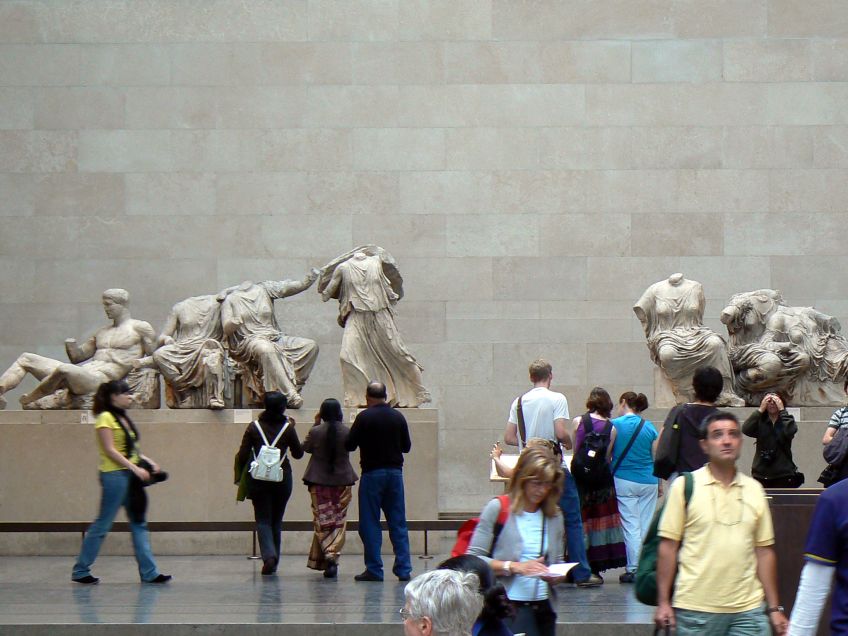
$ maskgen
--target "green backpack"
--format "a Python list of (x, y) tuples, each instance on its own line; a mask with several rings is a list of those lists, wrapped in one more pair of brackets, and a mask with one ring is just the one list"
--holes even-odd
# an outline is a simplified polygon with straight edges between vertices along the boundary
[[(657, 571), (658, 549), (661, 539), (657, 532), (665, 505), (665, 501), (655, 514), (644, 540), (639, 558), (635, 582), (635, 592), (637, 599), (644, 604), (656, 606), (658, 593), (657, 584)], [(684, 489), (685, 504), (687, 508), (692, 496), (694, 481), (692, 474), (688, 472), (681, 473), (685, 480)]]

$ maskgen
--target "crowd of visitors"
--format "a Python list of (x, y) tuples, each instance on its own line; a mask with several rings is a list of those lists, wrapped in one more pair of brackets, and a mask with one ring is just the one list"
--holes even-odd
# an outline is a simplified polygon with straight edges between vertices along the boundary
[[(603, 584), (602, 571), (624, 567), (619, 583), (637, 583), (642, 546), (650, 527), (657, 528), (655, 625), (683, 634), (814, 634), (835, 574), (836, 580), (830, 633), (848, 635), (848, 479), (848, 406), (834, 412), (823, 440), (830, 473), (817, 504), (806, 547), (806, 561), (790, 623), (778, 599), (774, 532), (764, 487), (795, 488), (805, 482), (793, 459), (791, 446), (798, 428), (782, 394), (769, 392), (742, 425), (733, 413), (720, 411), (715, 404), (724, 387), (720, 371), (704, 366), (693, 374), (694, 401), (672, 409), (659, 429), (643, 416), (650, 405), (645, 394), (628, 391), (619, 396), (617, 409), (606, 389), (592, 388), (582, 414), (571, 419), (565, 395), (552, 391), (553, 370), (548, 361), (536, 360), (528, 368), (532, 388), (512, 402), (503, 441), (521, 451), (513, 467), (502, 461), (500, 444), (491, 449), (498, 473), (507, 478), (506, 496), (493, 499), (484, 506), (465, 554), (449, 560), (407, 585), (402, 613), (406, 634), (448, 633), (501, 636), (517, 633), (546, 636), (555, 634), (554, 587), (568, 581), (583, 589)], [(386, 386), (375, 381), (367, 386), (366, 406), (347, 427), (339, 401), (324, 399), (302, 444), (282, 393), (265, 393), (263, 412), (246, 427), (234, 464), (239, 498), (252, 500), (264, 576), (274, 574), (280, 561), (282, 519), (293, 488), (291, 460), (311, 454), (303, 478), (311, 496), (314, 534), (306, 566), (335, 579), (344, 542), (347, 512), (357, 477), (348, 453), (360, 450), (359, 532), (364, 548), (365, 569), (355, 581), (383, 581), (381, 513), (385, 516), (395, 557), (392, 571), (399, 581), (410, 581), (412, 571), (405, 508), (402, 464), (412, 445), (406, 419), (386, 402)], [(172, 578), (158, 571), (147, 534), (145, 485), (168, 478), (155, 462), (140, 451), (138, 431), (128, 414), (130, 387), (120, 381), (101, 384), (94, 401), (101, 487), (100, 513), (87, 532), (71, 578), (82, 585), (98, 583), (90, 569), (120, 507), (126, 507), (141, 581), (163, 584)], [(757, 440), (751, 479), (737, 469), (743, 434)], [(666, 498), (657, 511), (665, 479), (670, 480)]]

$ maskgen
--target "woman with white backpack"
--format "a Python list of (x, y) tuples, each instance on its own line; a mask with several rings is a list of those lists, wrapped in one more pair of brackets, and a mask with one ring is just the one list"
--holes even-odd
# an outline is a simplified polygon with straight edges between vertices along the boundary
[(262, 575), (270, 575), (276, 572), (280, 556), (282, 519), (293, 488), (292, 470), (287, 456), (289, 452), (296, 459), (303, 458), (304, 452), (295, 430), (295, 421), (285, 415), (287, 400), (281, 392), (267, 392), (264, 397), (265, 410), (246, 428), (237, 457), (238, 466), (249, 465), (247, 493), (253, 504), (260, 550), (263, 561)]

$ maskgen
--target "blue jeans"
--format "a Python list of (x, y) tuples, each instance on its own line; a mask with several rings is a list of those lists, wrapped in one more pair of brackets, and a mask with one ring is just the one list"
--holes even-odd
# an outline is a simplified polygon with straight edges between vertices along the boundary
[(376, 577), (383, 578), (383, 565), (381, 555), (382, 533), (380, 525), (380, 511), (384, 512), (395, 557), (393, 572), (398, 577), (408, 577), (412, 570), (406, 517), (403, 479), (402, 470), (394, 468), (381, 468), (362, 473), (359, 489), (359, 535), (363, 544), (366, 570)]
[(580, 563), (572, 569), (572, 575), (575, 582), (581, 582), (587, 580), (592, 573), (588, 562), (584, 537), (583, 520), (582, 520), (580, 500), (576, 485), (570, 472), (563, 466), (565, 476), (563, 489), (559, 503), (559, 506), (563, 513), (566, 537), (566, 544), (569, 562)]
[[(91, 567), (98, 555), (103, 541), (107, 535), (121, 506), (127, 507), (131, 472), (127, 470), (99, 472), (99, 477), (102, 488), (99, 515), (87, 530), (80, 553), (73, 569), (72, 578), (76, 579), (91, 575)], [(128, 512), (135, 556), (142, 581), (150, 581), (156, 578), (159, 574), (151, 549), (148, 530), (146, 521), (136, 522)]]
[(772, 631), (769, 621), (764, 612), (763, 606), (751, 610), (737, 613), (710, 613), (691, 610), (675, 609), (678, 636), (770, 636)]

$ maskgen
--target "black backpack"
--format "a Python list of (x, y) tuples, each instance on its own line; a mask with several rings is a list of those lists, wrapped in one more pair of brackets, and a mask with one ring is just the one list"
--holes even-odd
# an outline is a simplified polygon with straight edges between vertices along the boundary
[(580, 420), (585, 432), (584, 440), (574, 455), (571, 466), (572, 474), (576, 483), (583, 488), (590, 489), (607, 486), (612, 483), (612, 474), (606, 458), (611, 436), (612, 424), (609, 420), (602, 432), (595, 432), (589, 413), (584, 413)]

